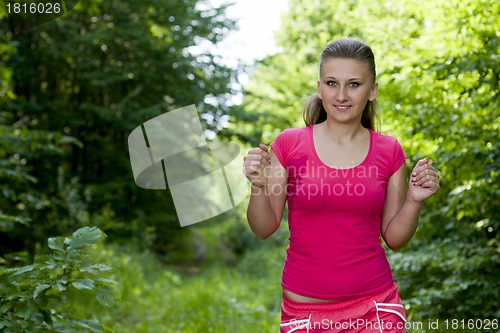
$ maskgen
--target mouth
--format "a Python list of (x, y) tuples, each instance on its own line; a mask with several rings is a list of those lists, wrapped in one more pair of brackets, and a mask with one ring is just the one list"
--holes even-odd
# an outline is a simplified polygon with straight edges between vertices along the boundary
[(334, 105), (337, 110), (341, 112), (345, 112), (351, 109), (352, 105)]

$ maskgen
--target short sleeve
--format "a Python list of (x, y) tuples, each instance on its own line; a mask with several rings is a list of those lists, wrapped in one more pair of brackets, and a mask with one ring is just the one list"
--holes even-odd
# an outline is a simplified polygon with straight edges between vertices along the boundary
[(393, 165), (391, 171), (391, 176), (402, 166), (406, 159), (406, 156), (400, 143), (396, 140), (394, 145), (393, 158)]
[(276, 137), (274, 141), (270, 144), (278, 159), (281, 164), (285, 169), (287, 165), (288, 147), (288, 143), (286, 130), (284, 130)]

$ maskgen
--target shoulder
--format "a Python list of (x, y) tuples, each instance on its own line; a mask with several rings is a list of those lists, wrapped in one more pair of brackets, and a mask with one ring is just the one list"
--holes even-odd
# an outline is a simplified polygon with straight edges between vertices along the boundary
[(311, 128), (307, 127), (297, 128), (288, 128), (283, 130), (275, 139), (271, 144), (272, 149), (276, 154), (282, 165), (286, 167), (287, 161), (298, 153), (307, 149), (307, 144), (309, 141), (309, 135)]
[(295, 128), (288, 128), (284, 129), (281, 133), (285, 133), (285, 135), (294, 137), (306, 135), (308, 134), (310, 130), (310, 126), (305, 126), (307, 127)]
[(372, 134), (376, 142), (383, 145), (387, 145), (392, 146), (398, 144), (399, 144), (398, 140), (394, 137), (390, 135), (380, 133), (373, 131), (371, 131)]
[(295, 128), (287, 128), (277, 135), (275, 141), (279, 142), (280, 141), (284, 141), (288, 144), (294, 144), (298, 142), (303, 141), (308, 135), (310, 130), (309, 126), (305, 126), (307, 127)]
[(374, 147), (380, 151), (391, 152), (395, 150), (402, 150), (402, 147), (400, 143), (396, 137), (390, 135), (384, 134), (379, 133), (374, 131), (371, 131), (371, 132), (373, 136)]
[(381, 165), (385, 165), (388, 170), (390, 175), (394, 174), (404, 162), (406, 158), (406, 156), (401, 145), (396, 138), (392, 136), (379, 133), (372, 131), (374, 145), (373, 150), (375, 154), (377, 160)]

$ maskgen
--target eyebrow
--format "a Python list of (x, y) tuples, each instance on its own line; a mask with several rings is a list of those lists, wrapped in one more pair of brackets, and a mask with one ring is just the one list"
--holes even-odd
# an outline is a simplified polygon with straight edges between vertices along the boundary
[[(360, 78), (358, 78), (354, 77), (356, 78), (350, 78), (346, 80), (348, 81), (363, 80)], [(336, 80), (336, 78), (332, 76), (326, 76), (325, 79), (332, 79)]]

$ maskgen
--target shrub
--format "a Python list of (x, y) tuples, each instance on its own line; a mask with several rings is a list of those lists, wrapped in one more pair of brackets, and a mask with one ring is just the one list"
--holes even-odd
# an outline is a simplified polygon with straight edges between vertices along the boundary
[(111, 306), (115, 299), (115, 293), (113, 287), (117, 282), (102, 277), (103, 272), (110, 271), (110, 267), (100, 264), (92, 263), (89, 258), (88, 247), (102, 239), (103, 233), (97, 228), (84, 227), (75, 231), (71, 237), (48, 238), (48, 246), (53, 251), (49, 255), (38, 257), (32, 265), (15, 268), (0, 268), (0, 331), (7, 333), (27, 332), (31, 333), (46, 332), (104, 332), (104, 328), (88, 308), (77, 319), (72, 315), (71, 306), (75, 299), (81, 296), (85, 297), (89, 293), (93, 295), (99, 303), (105, 306)]

